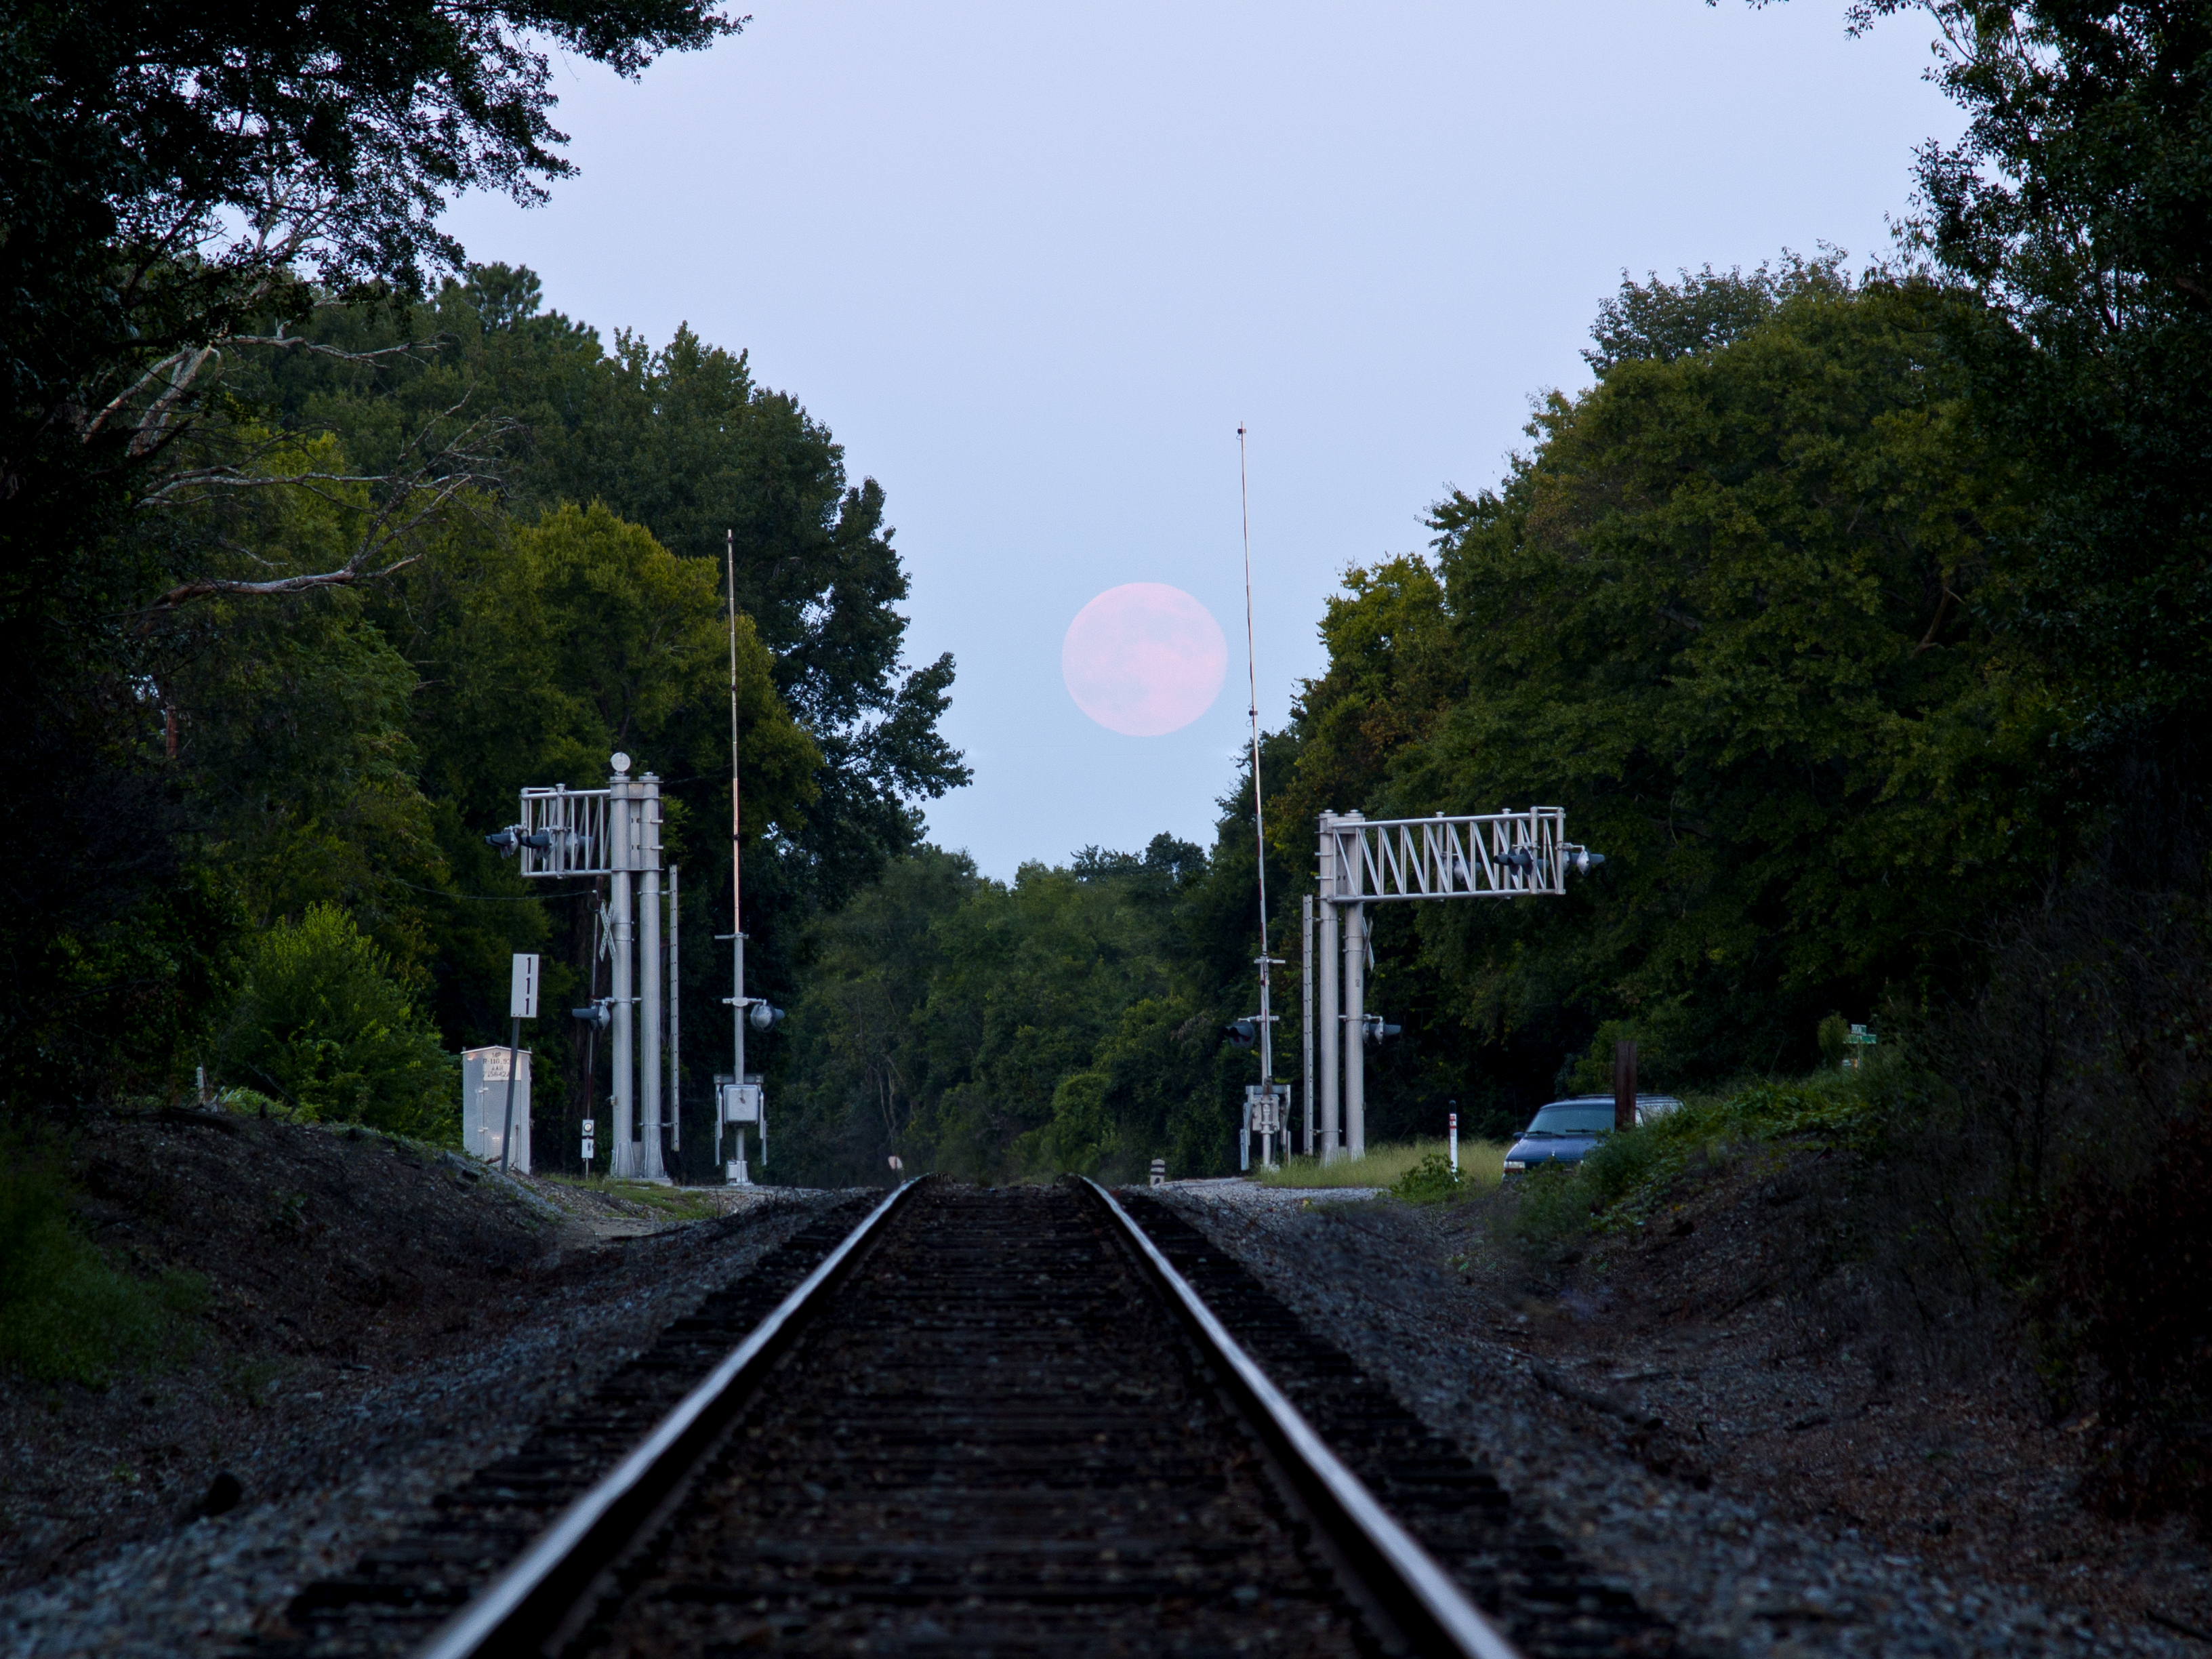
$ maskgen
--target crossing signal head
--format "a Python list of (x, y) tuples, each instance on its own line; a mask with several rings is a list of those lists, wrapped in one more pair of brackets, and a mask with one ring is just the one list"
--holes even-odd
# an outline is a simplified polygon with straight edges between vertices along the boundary
[(773, 1007), (763, 1001), (754, 1000), (747, 1011), (748, 1022), (755, 1030), (766, 1033), (781, 1025), (787, 1017), (785, 1010)]
[(1241, 1018), (1226, 1024), (1221, 1028), (1230, 1044), (1239, 1048), (1250, 1048), (1255, 1044), (1258, 1032), (1258, 1021), (1251, 1018)]
[(1367, 1042), (1378, 1044), (1387, 1039), (1401, 1034), (1402, 1029), (1401, 1025), (1386, 1022), (1378, 1015), (1368, 1014), (1362, 1020), (1364, 1038)]
[(1570, 866), (1578, 873), (1588, 873), (1590, 870), (1605, 863), (1605, 855), (1590, 852), (1586, 847), (1575, 846), (1567, 849), (1569, 854), (1568, 861)]
[(573, 1018), (598, 1030), (605, 1030), (611, 1023), (611, 1007), (608, 1000), (596, 1000), (586, 1006), (570, 1010)]
[(514, 857), (523, 842), (520, 826), (511, 825), (500, 831), (483, 837), (486, 845), (497, 850), (502, 857)]

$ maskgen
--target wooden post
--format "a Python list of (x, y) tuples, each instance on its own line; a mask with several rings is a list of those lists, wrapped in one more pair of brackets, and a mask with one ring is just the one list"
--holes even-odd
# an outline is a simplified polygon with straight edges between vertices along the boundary
[(1637, 1121), (1638, 1054), (1636, 1042), (1631, 1040), (1616, 1042), (1614, 1073), (1614, 1128), (1623, 1130), (1634, 1127)]

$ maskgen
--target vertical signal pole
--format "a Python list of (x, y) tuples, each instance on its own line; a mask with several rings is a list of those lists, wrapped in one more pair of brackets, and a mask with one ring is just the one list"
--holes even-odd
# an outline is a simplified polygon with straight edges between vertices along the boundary
[[(1266, 852), (1256, 700), (1256, 657), (1252, 586), (1249, 514), (1249, 481), (1246, 460), (1247, 428), (1239, 423), (1240, 505), (1248, 634), (1248, 705), (1255, 811), (1256, 866), (1260, 927), (1259, 970), (1261, 1089), (1272, 1091), (1272, 1019), (1265, 870)], [(1271, 1164), (1275, 1130), (1269, 1133), (1266, 1160)]]
[(679, 945), (678, 935), (680, 915), (678, 866), (672, 862), (667, 872), (666, 994), (667, 1055), (666, 1112), (671, 1123), (672, 1148), (681, 1152), (680, 1079)]
[(1316, 902), (1314, 895), (1304, 895), (1302, 905), (1302, 953), (1301, 995), (1302, 1097), (1305, 1151), (1308, 1157), (1318, 1157), (1315, 1108), (1315, 953)]
[[(742, 924), (741, 887), (741, 800), (733, 530), (726, 530), (726, 558), (728, 605), (732, 812), (732, 830), (733, 986), (734, 1083), (741, 1087), (745, 1082), (745, 1029), (747, 1012), (744, 988), (744, 938)], [(744, 1168), (744, 1128), (737, 1127), (738, 1169)], [(725, 1108), (718, 1102), (718, 1121)]]

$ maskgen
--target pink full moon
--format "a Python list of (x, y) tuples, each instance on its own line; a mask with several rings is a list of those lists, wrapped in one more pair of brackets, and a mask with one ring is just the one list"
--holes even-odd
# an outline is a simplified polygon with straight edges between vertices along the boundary
[(1139, 738), (1168, 734), (1189, 724), (1210, 709), (1222, 685), (1227, 664), (1227, 646), (1219, 625), (1199, 600), (1179, 588), (1141, 581), (1111, 588), (1094, 598), (1074, 617), (1062, 644), (1063, 678), (1072, 698), (1090, 718), (1116, 732)]

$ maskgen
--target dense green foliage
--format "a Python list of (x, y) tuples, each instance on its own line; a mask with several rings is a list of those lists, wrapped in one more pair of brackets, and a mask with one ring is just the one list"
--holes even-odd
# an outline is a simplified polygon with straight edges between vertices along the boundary
[[(665, 781), (669, 854), (684, 867), (686, 1029), (713, 1030), (724, 1018), (708, 933), (727, 930), (730, 678), (726, 552), (733, 564), (755, 988), (790, 999), (798, 917), (833, 904), (916, 842), (920, 803), (967, 775), (938, 733), (953, 667), (903, 663), (905, 578), (873, 480), (848, 478), (842, 449), (793, 398), (757, 385), (743, 360), (684, 332), (662, 352), (543, 313), (530, 272), (466, 266), (437, 217), (453, 193), (488, 185), (532, 199), (570, 169), (552, 126), (547, 45), (635, 74), (661, 52), (700, 48), (738, 25), (693, 0), (494, 4), (459, 13), (393, 0), (350, 9), (175, 8), (57, 5), (9, 19), (0, 88), (0, 337), (9, 398), (0, 421), (0, 669), (13, 710), (4, 754), (12, 777), (40, 780), (0, 806), (21, 863), (0, 905), (0, 1049), (11, 1104), (183, 1091), (201, 1063), (295, 1109), (426, 1125), (420, 1037), (445, 1051), (502, 1035), (508, 952), (549, 953), (539, 1074), (564, 1073), (547, 1146), (589, 1098), (592, 1053), (558, 1011), (591, 989), (599, 927), (592, 885), (526, 890), (481, 841), (511, 819), (522, 784), (598, 785), (617, 747)], [(270, 953), (340, 926), (375, 960), (332, 1011), (319, 974)], [(707, 1064), (684, 1097), (704, 1116)]]
[[(398, 476), (345, 475), (341, 453), (307, 461), (236, 398), (227, 376), (320, 306), (416, 292), (460, 255), (436, 217), (453, 194), (486, 186), (531, 199), (569, 169), (550, 119), (550, 45), (634, 75), (661, 52), (701, 48), (736, 27), (695, 0), (506, 1), (460, 9), (415, 0), (316, 6), (64, 0), (8, 10), (0, 28), (0, 767), (24, 786), (0, 793), (0, 823), (17, 860), (0, 905), (0, 1043), (11, 1091), (95, 1093), (166, 1078), (221, 1007), (228, 906), (200, 854), (207, 800), (234, 794), (167, 769), (161, 691), (205, 663), (216, 625), (178, 609), (211, 596), (362, 581), (434, 542), (480, 458), (433, 436)], [(338, 509), (347, 538), (299, 549), (266, 540), (270, 525), (312, 519)]]
[(280, 920), (252, 942), (241, 994), (220, 1037), (215, 1054), (223, 1078), (289, 1104), (304, 1118), (364, 1122), (388, 1132), (432, 1139), (451, 1138), (457, 1116), (458, 1069), (392, 971), (388, 957), (359, 932), (349, 915), (331, 904), (310, 904), (298, 922)]
[(796, 1033), (779, 1101), (776, 1158), (805, 1179), (878, 1177), (887, 1158), (987, 1178), (1067, 1170), (1130, 1176), (1159, 1155), (1179, 1174), (1212, 1173), (1234, 1155), (1231, 1131), (1242, 1085), (1257, 1075), (1253, 1060), (1223, 1048), (1219, 1026), (1232, 1011), (1190, 943), (1210, 872), (1198, 848), (1162, 835), (1139, 856), (1087, 851), (1066, 867), (1026, 865), (1010, 885), (980, 878), (965, 859), (927, 848), (895, 865), (882, 881), (817, 927), (805, 995), (794, 1011)]
[(1536, 446), (1498, 491), (1455, 495), (1436, 510), (1437, 553), (1357, 570), (1323, 625), (1331, 665), (1298, 705), (1296, 768), (1279, 821), (1287, 842), (1322, 807), (1392, 817), (1545, 802), (1565, 807), (1571, 834), (1607, 854), (1606, 871), (1560, 905), (1433, 907), (1410, 926), (1383, 917), (1376, 996), (1410, 996), (1528, 1086), (1571, 1085), (1560, 1052), (1633, 1035), (1661, 1081), (1808, 1062), (1820, 1016), (1840, 1006), (1863, 1019), (1881, 996), (1954, 965), (1971, 919), (2032, 880), (2058, 843), (2058, 825), (2030, 785), (2056, 723), (2040, 679), (1994, 632), (1980, 605), (1990, 531), (2014, 515), (2011, 477), (1968, 427), (1939, 331), (1959, 301), (1923, 283), (1847, 282), (1832, 264), (1628, 286), (1601, 327), (1602, 377), (1580, 397), (1552, 396), (1531, 425)]

